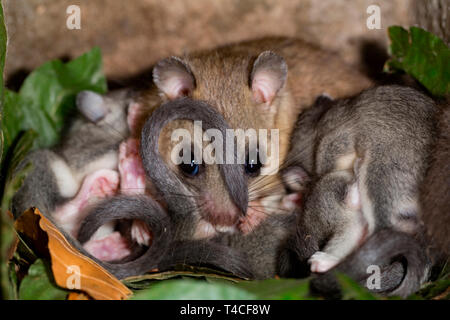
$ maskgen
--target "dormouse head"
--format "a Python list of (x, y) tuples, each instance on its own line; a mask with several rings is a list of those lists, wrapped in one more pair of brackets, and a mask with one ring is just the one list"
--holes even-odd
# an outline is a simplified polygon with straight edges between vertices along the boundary
[[(262, 197), (264, 192), (273, 193), (273, 187), (269, 187), (270, 179), (277, 173), (279, 161), (279, 128), (275, 128), (275, 116), (287, 99), (285, 92), (287, 73), (287, 66), (283, 58), (275, 53), (270, 51), (254, 52), (250, 54), (248, 50), (234, 51), (224, 47), (212, 52), (202, 52), (182, 57), (171, 57), (163, 60), (156, 64), (153, 71), (153, 78), (163, 101), (173, 101), (182, 97), (188, 97), (196, 101), (203, 101), (222, 115), (231, 128), (243, 131), (246, 136), (247, 159), (246, 170), (248, 177), (250, 199), (257, 199)], [(248, 136), (253, 133), (257, 135), (256, 145), (250, 143)], [(170, 130), (165, 129), (161, 133), (166, 145)], [(215, 178), (212, 174), (208, 177), (217, 182), (216, 186), (221, 186), (217, 179), (219, 172), (216, 169)], [(180, 121), (173, 124), (180, 127)], [(161, 138), (160, 148), (164, 144)], [(263, 209), (258, 207), (259, 212)]]
[(215, 51), (202, 52), (186, 56), (182, 58), (176, 57), (171, 57), (158, 62), (153, 69), (153, 80), (164, 100), (173, 100), (184, 96), (188, 96), (194, 99), (208, 102), (211, 106), (219, 111), (229, 123), (231, 127), (242, 126), (256, 128), (259, 123), (270, 129), (273, 116), (278, 110), (284, 98), (284, 89), (287, 77), (287, 66), (285, 61), (282, 57), (271, 51), (258, 52), (253, 55), (245, 51), (229, 51), (225, 47)]
[(247, 49), (241, 51), (224, 48), (213, 51), (200, 52), (182, 57), (171, 57), (158, 62), (153, 69), (153, 80), (159, 91), (160, 96), (166, 101), (188, 96), (193, 99), (206, 102), (223, 116), (231, 128), (244, 130), (251, 129), (257, 130), (275, 128), (275, 117), (289, 98), (286, 94), (287, 78), (287, 64), (282, 57), (271, 51), (249, 53)]
[(180, 98), (163, 104), (155, 110), (145, 124), (142, 132), (141, 145), (141, 154), (146, 172), (160, 192), (168, 206), (172, 216), (176, 221), (181, 229), (193, 229), (197, 238), (210, 236), (220, 232), (235, 232), (241, 218), (245, 217), (248, 205), (248, 179), (253, 173), (254, 165), (249, 165), (245, 153), (242, 159), (238, 159), (235, 139), (227, 140), (227, 131), (231, 129), (220, 113), (206, 103), (188, 98)]
[(127, 91), (123, 90), (112, 91), (104, 95), (91, 91), (84, 90), (78, 93), (76, 99), (76, 105), (78, 110), (85, 119), (100, 128), (104, 128), (105, 132), (112, 131), (113, 134), (126, 135), (124, 134), (128, 131), (126, 119), (127, 115), (127, 110), (130, 100)]

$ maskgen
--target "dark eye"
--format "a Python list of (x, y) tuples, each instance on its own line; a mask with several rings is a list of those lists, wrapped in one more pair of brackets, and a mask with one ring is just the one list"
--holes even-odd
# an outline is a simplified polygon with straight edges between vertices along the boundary
[(190, 162), (188, 163), (181, 163), (179, 166), (180, 170), (184, 173), (189, 176), (195, 176), (199, 173), (200, 169), (200, 168), (199, 164), (195, 162), (194, 156), (195, 155), (191, 154)]
[(259, 158), (259, 154), (257, 151), (256, 155), (256, 159), (252, 158), (254, 159), (249, 158), (249, 154), (247, 157), (245, 165), (245, 173), (251, 176), (255, 176), (259, 175), (262, 165)]

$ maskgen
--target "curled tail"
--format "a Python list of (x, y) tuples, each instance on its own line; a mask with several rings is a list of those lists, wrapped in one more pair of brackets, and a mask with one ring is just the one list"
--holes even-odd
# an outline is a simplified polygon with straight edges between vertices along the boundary
[(158, 267), (164, 256), (169, 250), (172, 237), (172, 231), (170, 227), (170, 221), (167, 215), (159, 205), (153, 199), (143, 196), (119, 196), (105, 200), (93, 208), (89, 214), (83, 221), (80, 227), (78, 237), (78, 241), (82, 244), (86, 243), (99, 228), (103, 225), (114, 220), (127, 219), (127, 220), (138, 219), (146, 223), (152, 234), (152, 242), (150, 246), (143, 254), (132, 260), (128, 259), (124, 261), (110, 262), (101, 261), (88, 253), (83, 249), (82, 253), (94, 260), (110, 272), (120, 279), (130, 276), (140, 275)]
[(86, 243), (101, 226), (111, 221), (124, 219), (129, 220), (138, 219), (144, 221), (151, 231), (152, 235), (151, 245), (140, 255), (133, 254), (122, 261), (108, 262), (102, 261), (94, 257), (81, 248), (82, 253), (94, 260), (110, 272), (120, 279), (132, 276), (141, 275), (155, 268), (161, 271), (168, 270), (179, 265), (206, 266), (222, 270), (243, 278), (253, 278), (253, 273), (249, 268), (245, 254), (241, 253), (234, 249), (210, 240), (174, 240), (174, 236), (172, 223), (167, 214), (155, 201), (148, 197), (142, 196), (119, 196), (108, 199), (92, 208), (88, 215), (82, 223), (79, 230), (78, 241), (82, 244)]
[(242, 278), (251, 279), (255, 277), (254, 272), (250, 269), (246, 255), (230, 247), (214, 242), (211, 240), (189, 240), (185, 241), (178, 241), (174, 242), (170, 253), (166, 254), (159, 265), (159, 270), (168, 270), (178, 265), (199, 266), (209, 267), (213, 269), (218, 269)]
[[(357, 250), (350, 255), (337, 266), (330, 271), (313, 279), (312, 283), (312, 290), (328, 297), (340, 298), (340, 288), (336, 278), (336, 272), (344, 273), (371, 291), (387, 295), (406, 297), (418, 290), (428, 275), (428, 270), (430, 266), (430, 262), (425, 250), (425, 246), (413, 237), (407, 234), (387, 229), (376, 232)], [(376, 278), (379, 270), (379, 280)]]

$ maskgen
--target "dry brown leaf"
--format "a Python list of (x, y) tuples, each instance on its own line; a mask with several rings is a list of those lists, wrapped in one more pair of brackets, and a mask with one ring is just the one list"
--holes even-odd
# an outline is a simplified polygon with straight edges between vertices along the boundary
[(67, 300), (92, 300), (89, 296), (84, 293), (74, 292), (70, 292), (67, 298)]
[[(63, 288), (72, 289), (85, 292), (91, 297), (100, 300), (121, 300), (126, 299), (133, 294), (124, 284), (91, 259), (83, 255), (74, 248), (52, 222), (42, 215), (38, 209), (34, 209), (34, 219), (31, 217), (29, 212), (24, 213), (25, 217), (16, 223), (16, 227), (19, 232), (25, 234), (28, 238), (32, 239), (34, 244), (42, 241), (43, 236), (40, 232), (45, 231), (48, 238), (48, 249), (51, 258), (53, 275), (57, 285)], [(36, 224), (39, 220), (39, 225)]]
[(48, 237), (46, 233), (39, 227), (39, 223), (40, 217), (34, 213), (34, 209), (28, 209), (14, 222), (14, 226), (16, 230), (27, 245), (31, 245), (34, 253), (41, 257), (48, 258), (50, 257), (47, 245), (48, 241)]

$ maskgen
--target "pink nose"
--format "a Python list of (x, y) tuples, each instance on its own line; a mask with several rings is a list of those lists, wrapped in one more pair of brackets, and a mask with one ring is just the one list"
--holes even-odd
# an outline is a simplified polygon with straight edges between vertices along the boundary
[(242, 215), (239, 209), (232, 203), (227, 203), (227, 205), (221, 204), (209, 197), (209, 199), (205, 199), (205, 204), (201, 213), (202, 217), (207, 221), (213, 225), (228, 226), (232, 226), (237, 224)]

